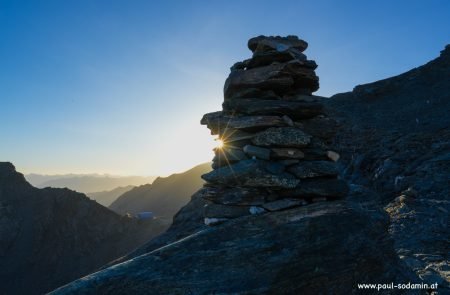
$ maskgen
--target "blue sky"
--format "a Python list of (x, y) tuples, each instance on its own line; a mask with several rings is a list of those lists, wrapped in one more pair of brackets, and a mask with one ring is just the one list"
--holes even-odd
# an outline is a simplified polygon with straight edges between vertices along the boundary
[(27, 173), (100, 173), (144, 175), (163, 175), (188, 169), (194, 165), (211, 159), (213, 142), (208, 130), (198, 123), (203, 113), (221, 109), (223, 84), (233, 63), (251, 56), (246, 45), (248, 38), (259, 35), (297, 35), (311, 44), (305, 53), (319, 64), (317, 71), (321, 81), (321, 87), (317, 94), (326, 96), (350, 90), (357, 84), (367, 83), (401, 73), (435, 58), (450, 40), (450, 1), (205, 1), (0, 1), (0, 161), (12, 161), (20, 171)]

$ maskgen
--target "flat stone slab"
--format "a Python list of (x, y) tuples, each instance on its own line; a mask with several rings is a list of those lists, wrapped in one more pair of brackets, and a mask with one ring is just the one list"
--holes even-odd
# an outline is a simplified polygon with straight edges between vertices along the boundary
[(256, 188), (248, 188), (242, 187), (230, 188), (224, 187), (222, 188), (210, 187), (206, 189), (206, 192), (201, 196), (205, 199), (217, 203), (225, 205), (253, 206), (258, 206), (264, 204), (266, 200), (268, 193)]
[(282, 199), (271, 202), (265, 203), (263, 206), (263, 208), (269, 211), (278, 211), (295, 207), (305, 205), (308, 203), (304, 200), (299, 199), (295, 199), (285, 198), (287, 199)]
[(212, 203), (210, 204), (205, 205), (204, 210), (204, 217), (207, 218), (216, 218), (220, 219), (225, 218), (229, 219), (230, 218), (236, 218), (244, 216), (249, 215), (251, 214), (249, 210), (251, 208), (248, 206), (232, 206)]
[(263, 148), (255, 146), (250, 145), (246, 145), (243, 149), (244, 153), (251, 157), (255, 157), (259, 159), (266, 160), (270, 160), (271, 150), (266, 148)]
[(227, 146), (223, 146), (225, 147), (215, 149), (215, 156), (213, 159), (213, 168), (215, 169), (222, 166), (226, 165), (230, 165), (232, 163), (248, 159), (248, 156), (240, 149), (235, 148), (231, 148)]
[(225, 132), (228, 128), (232, 129), (253, 130), (270, 127), (279, 126), (287, 126), (283, 119), (277, 116), (233, 116), (225, 115), (221, 112), (215, 112), (213, 113), (209, 113), (204, 115), (201, 121), (201, 125), (207, 125), (213, 135), (218, 134)]
[(201, 176), (207, 182), (231, 186), (254, 187), (279, 188), (295, 188), (300, 181), (291, 174), (284, 172), (284, 166), (276, 163), (273, 163), (260, 160), (245, 160), (229, 166), (224, 166)]
[(294, 127), (281, 127), (279, 128), (270, 128), (261, 132), (257, 133), (251, 140), (254, 145), (261, 146), (267, 146), (290, 147), (304, 147), (308, 145), (311, 141), (311, 136), (299, 129)]
[(342, 180), (338, 179), (328, 178), (312, 178), (308, 179), (303, 179), (295, 189), (279, 191), (278, 194), (282, 197), (298, 198), (321, 197), (326, 197), (330, 199), (337, 199), (345, 197), (349, 193), (349, 188), (346, 182)]
[(204, 224), (209, 226), (213, 226), (218, 225), (227, 221), (231, 219), (227, 218), (204, 218)]
[(252, 52), (257, 51), (262, 52), (275, 50), (281, 52), (285, 51), (292, 48), (296, 49), (300, 52), (303, 52), (308, 47), (308, 43), (304, 40), (300, 39), (296, 36), (292, 36), (292, 35), (284, 37), (278, 36), (264, 36), (263, 35), (249, 39), (248, 43), (248, 47)]
[(280, 160), (276, 162), (279, 163), (283, 165), (284, 166), (290, 166), (296, 164), (300, 162), (300, 160), (294, 159), (283, 159), (285, 160)]
[(232, 161), (238, 161), (248, 159), (248, 158), (242, 149), (231, 148), (226, 146), (225, 146), (223, 147), (214, 149), (216, 156), (225, 158)]
[(284, 51), (280, 51), (274, 50), (262, 52), (258, 51), (254, 53), (251, 59), (246, 60), (242, 62), (242, 64), (237, 65), (232, 69), (251, 69), (257, 67), (266, 66), (271, 64), (275, 62), (280, 63), (289, 62), (287, 61), (296, 60), (301, 61), (305, 67), (313, 69), (313, 70), (317, 68), (317, 64), (312, 60), (307, 60), (307, 57), (297, 49), (292, 48)]
[(294, 148), (273, 148), (271, 149), (273, 158), (280, 159), (301, 159), (305, 157), (305, 155), (301, 150)]
[(319, 80), (313, 69), (305, 67), (304, 62), (295, 60), (285, 63), (276, 63), (261, 67), (244, 70), (240, 70), (232, 71), (225, 82), (224, 89), (224, 96), (226, 100), (234, 96), (234, 94), (247, 88), (255, 88), (263, 90), (273, 90), (276, 94), (281, 95), (289, 93), (295, 93), (297, 89), (301, 88), (310, 90), (312, 92), (317, 91), (319, 87)]
[(255, 98), (253, 99), (231, 99), (225, 100), (222, 106), (225, 111), (236, 112), (248, 115), (276, 115), (281, 116), (286, 115), (295, 120), (312, 118), (321, 114), (323, 114), (323, 104), (319, 102), (306, 102), (298, 101), (276, 100), (264, 100)]
[(309, 178), (327, 176), (338, 176), (338, 171), (335, 163), (330, 161), (303, 161), (299, 163), (292, 166), (288, 168), (288, 171), (294, 175), (298, 178), (302, 179), (303, 178)]

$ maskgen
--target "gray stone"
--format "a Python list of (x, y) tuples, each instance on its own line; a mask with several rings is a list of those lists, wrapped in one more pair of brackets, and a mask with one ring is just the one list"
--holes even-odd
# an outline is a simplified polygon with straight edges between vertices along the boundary
[(329, 151), (331, 150), (327, 151), (326, 152), (326, 156), (333, 161), (336, 162), (339, 160), (340, 156), (337, 152), (333, 151)]
[(251, 140), (253, 144), (260, 146), (275, 146), (300, 147), (304, 147), (308, 145), (311, 140), (311, 136), (305, 133), (301, 130), (297, 128), (293, 127), (283, 127), (281, 128), (270, 128), (261, 132), (257, 133)]
[(289, 95), (284, 95), (282, 98), (282, 100), (292, 101), (303, 102), (309, 102), (324, 103), (326, 99), (325, 97), (314, 95), (309, 94), (309, 95), (304, 94), (297, 92), (298, 93), (287, 94)]
[(285, 51), (277, 51), (275, 50), (263, 52), (259, 51), (254, 53), (251, 59), (245, 61), (245, 68), (240, 69), (250, 69), (258, 67), (265, 66), (269, 65), (275, 62), (282, 63), (290, 61), (295, 59), (296, 60), (303, 62), (305, 67), (313, 69), (317, 69), (317, 64), (311, 60), (307, 60), (307, 56), (295, 49), (289, 49)]
[(298, 178), (308, 178), (326, 176), (338, 176), (338, 171), (335, 163), (330, 161), (303, 161), (299, 163), (288, 168), (288, 171), (293, 174)]
[(236, 218), (247, 215), (250, 215), (249, 207), (247, 206), (232, 206), (212, 203), (210, 204), (205, 205), (204, 210), (204, 217), (207, 218), (216, 218), (220, 219), (225, 218)]
[(292, 159), (287, 159), (283, 160), (280, 160), (276, 162), (279, 163), (284, 166), (290, 166), (296, 164), (300, 162), (300, 160)]
[(305, 147), (307, 148), (302, 148), (302, 152), (303, 151), (305, 156), (304, 156), (303, 160), (307, 161), (320, 160), (330, 160), (327, 156), (327, 151), (323, 149), (317, 148)]
[(246, 145), (243, 149), (244, 152), (251, 157), (255, 157), (264, 160), (270, 160), (271, 149), (263, 148), (255, 146), (250, 145)]
[(287, 115), (283, 115), (282, 118), (282, 119), (288, 126), (293, 127), (295, 125), (293, 120), (288, 116)]
[(272, 151), (272, 155), (274, 158), (281, 159), (301, 159), (305, 157), (305, 155), (301, 150), (293, 148), (272, 148), (271, 151)]
[(277, 51), (282, 52), (292, 48), (302, 52), (308, 47), (308, 43), (304, 40), (300, 39), (296, 36), (289, 36), (285, 37), (277, 36), (264, 36), (262, 35), (257, 37), (251, 38), (248, 42), (248, 48), (253, 52), (257, 51), (260, 52), (264, 52), (276, 50)]
[[(258, 67), (265, 66), (272, 64), (273, 62), (277, 62), (282, 63), (290, 61), (294, 59), (293, 55), (292, 55), (287, 51), (279, 52), (281, 51), (271, 50), (272, 51), (262, 52), (255, 52), (252, 57), (253, 58), (249, 59), (247, 64), (246, 69), (250, 69)], [(304, 56), (298, 55), (300, 61), (301, 60), (306, 60), (306, 56), (301, 53)]]
[(267, 89), (263, 90), (256, 88), (244, 88), (238, 91), (235, 91), (231, 97), (225, 98), (225, 100), (229, 99), (248, 98), (254, 98), (256, 97), (260, 99), (270, 99), (277, 100), (282, 98), (273, 91), (274, 90)]
[(243, 70), (247, 67), (250, 60), (251, 59), (247, 59), (247, 60), (236, 62), (231, 68), (230, 66), (230, 71)]
[(227, 218), (204, 218), (204, 224), (210, 226), (212, 226), (220, 224), (229, 220), (231, 219)]
[(264, 208), (263, 208), (256, 206), (251, 206), (249, 209), (250, 214), (255, 215), (260, 215), (267, 212), (266, 211)]
[(231, 147), (227, 147), (225, 148), (216, 148), (215, 151), (215, 155), (212, 161), (213, 161), (212, 167), (213, 169), (217, 169), (217, 168), (235, 163), (239, 161), (249, 159), (245, 153), (241, 150), (237, 148)]
[(221, 112), (215, 112), (213, 113), (205, 114), (201, 121), (201, 125), (207, 125), (213, 135), (218, 134), (225, 132), (228, 128), (232, 129), (253, 130), (258, 130), (258, 129), (276, 126), (285, 126), (286, 124), (280, 117), (276, 116), (233, 116), (225, 115)]
[(323, 105), (318, 102), (287, 101), (285, 100), (266, 100), (255, 98), (248, 98), (246, 99), (229, 99), (224, 101), (223, 106), (224, 110), (231, 112), (236, 112), (249, 115), (286, 115), (295, 120), (311, 118), (321, 114), (323, 114)]
[(201, 196), (205, 199), (217, 203), (227, 205), (236, 205), (243, 206), (241, 205), (256, 206), (261, 205), (265, 203), (268, 193), (260, 189), (254, 188), (247, 188), (243, 187), (229, 188), (225, 187), (221, 188), (211, 187), (206, 189), (206, 192)]
[(336, 199), (345, 197), (349, 193), (349, 188), (346, 182), (342, 180), (338, 179), (328, 178), (310, 178), (308, 179), (302, 179), (298, 186), (295, 189), (279, 191), (278, 194), (282, 197), (302, 198), (317, 197), (326, 197), (330, 199)]
[(304, 200), (298, 199), (294, 199), (284, 198), (286, 199), (275, 200), (277, 201), (269, 202), (264, 204), (263, 207), (264, 208), (269, 211), (278, 211), (295, 207), (305, 205), (308, 203)]
[[(244, 160), (232, 165), (220, 168), (203, 175), (202, 176), (203, 179), (209, 182), (231, 186), (256, 187), (287, 188), (294, 188), (299, 182), (299, 180), (289, 173), (281, 172), (276, 163), (271, 163), (260, 160)], [(278, 166), (283, 166), (278, 164)]]
[(225, 99), (229, 99), (244, 89), (249, 88), (255, 88), (263, 90), (272, 90), (278, 95), (284, 95), (288, 93), (296, 92), (296, 89), (301, 88), (308, 89), (312, 92), (316, 91), (319, 87), (319, 81), (313, 69), (304, 67), (304, 62), (294, 60), (286, 63), (277, 63), (262, 67), (245, 70), (240, 70), (231, 72), (224, 85), (224, 95)]
[(240, 149), (235, 148), (227, 146), (225, 146), (221, 148), (216, 148), (214, 149), (215, 153), (215, 157), (213, 158), (213, 162), (217, 163), (218, 166), (221, 166), (247, 159), (249, 159), (248, 158), (244, 152)]

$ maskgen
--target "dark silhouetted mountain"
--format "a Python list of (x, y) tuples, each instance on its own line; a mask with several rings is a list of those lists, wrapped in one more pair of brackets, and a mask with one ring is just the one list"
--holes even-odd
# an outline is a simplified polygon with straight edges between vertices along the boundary
[(120, 214), (136, 214), (143, 211), (149, 211), (153, 212), (155, 216), (171, 217), (183, 206), (190, 200), (190, 196), (202, 186), (204, 182), (199, 176), (210, 171), (211, 167), (211, 163), (205, 163), (197, 166), (185, 172), (171, 175), (168, 177), (158, 177), (152, 184), (148, 184), (137, 187), (125, 193), (114, 201), (109, 208)]
[(25, 176), (29, 182), (36, 187), (41, 188), (49, 187), (60, 188), (66, 188), (87, 194), (89, 193), (93, 193), (112, 190), (118, 187), (130, 186), (136, 186), (151, 183), (156, 177), (151, 176), (147, 177), (139, 176), (117, 176), (93, 174), (85, 175), (67, 174), (69, 175), (49, 175), (29, 174)]
[(112, 202), (114, 202), (118, 197), (134, 188), (134, 186), (129, 185), (131, 186), (119, 187), (118, 187), (112, 190), (91, 193), (87, 193), (86, 195), (100, 204), (106, 207), (110, 206)]
[(139, 221), (133, 218), (122, 217), (91, 200), (84, 195), (67, 189), (48, 188), (38, 189), (29, 184), (22, 174), (16, 172), (14, 166), (10, 163), (0, 161), (0, 294), (42, 294), (72, 280), (96, 270), (106, 263), (123, 255), (141, 245), (163, 231), (166, 227), (157, 220), (147, 221)]
[[(340, 126), (334, 146), (341, 156), (338, 162), (341, 172), (350, 185), (350, 193), (344, 200), (318, 203), (277, 212), (239, 217), (213, 227), (204, 225), (202, 211), (205, 204), (203, 189), (194, 195), (189, 203), (175, 215), (173, 224), (168, 231), (117, 262), (126, 261), (71, 283), (57, 290), (52, 294), (132, 294), (359, 294), (356, 283), (373, 282), (418, 283), (439, 284), (439, 294), (449, 294), (449, 268), (450, 154), (450, 47), (448, 45), (437, 59), (401, 75), (373, 83), (357, 86), (352, 92), (335, 95), (326, 104), (328, 115), (339, 120)], [(245, 70), (244, 62), (233, 67)], [(265, 50), (270, 44), (259, 48)]]

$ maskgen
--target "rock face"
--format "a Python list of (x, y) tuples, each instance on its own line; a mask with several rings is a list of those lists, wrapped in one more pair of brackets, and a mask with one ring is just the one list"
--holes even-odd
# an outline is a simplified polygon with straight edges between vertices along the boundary
[[(389, 232), (399, 256), (409, 268), (428, 284), (436, 282), (440, 285), (439, 294), (450, 294), (450, 248), (450, 120), (450, 45), (447, 45), (439, 57), (426, 64), (394, 77), (355, 87), (353, 91), (335, 95), (326, 104), (326, 108), (340, 123), (341, 127), (338, 131), (334, 145), (341, 155), (339, 162), (344, 171), (343, 176), (351, 182), (376, 190), (380, 197), (375, 207), (384, 209), (390, 217)], [(361, 203), (367, 201), (369, 196), (362, 195)]]
[(122, 217), (91, 200), (84, 195), (67, 189), (56, 189), (52, 188), (38, 189), (26, 182), (22, 174), (16, 172), (14, 166), (10, 163), (0, 162), (0, 294), (43, 294), (61, 285), (94, 271), (106, 263), (119, 257), (138, 247), (163, 231), (165, 227), (157, 221), (140, 222), (133, 218)]
[[(327, 157), (328, 148), (327, 143), (332, 139), (337, 128), (335, 121), (325, 115), (322, 98), (310, 94), (318, 88), (318, 78), (315, 74), (316, 62), (307, 60), (303, 52), (308, 44), (294, 36), (282, 37), (270, 37), (260, 36), (249, 40), (248, 44), (253, 53), (253, 58), (234, 65), (224, 87), (224, 96), (223, 111), (205, 114), (200, 123), (207, 125), (213, 135), (217, 134), (224, 144), (221, 148), (215, 148), (216, 155), (213, 161), (213, 171), (202, 176), (208, 183), (205, 189), (211, 192), (206, 193), (205, 224), (214, 225), (232, 218), (253, 214), (261, 214), (305, 205), (320, 198), (332, 200), (345, 197), (349, 190), (344, 180), (337, 179), (338, 172), (334, 158)], [(258, 189), (260, 203), (249, 206), (248, 188)], [(228, 192), (243, 191), (239, 197)], [(249, 199), (254, 201), (253, 193)]]
[(217, 226), (204, 228), (199, 224), (196, 233), (188, 236), (177, 242), (161, 248), (155, 248), (149, 245), (145, 254), (76, 281), (55, 291), (52, 294), (189, 294), (317, 294), (317, 290), (325, 290), (329, 294), (351, 294), (356, 288), (356, 282), (374, 281), (379, 282), (402, 281), (414, 281), (409, 272), (403, 268), (398, 258), (393, 251), (390, 241), (386, 237), (387, 219), (380, 213), (376, 214), (350, 207), (344, 200), (336, 202), (324, 202), (263, 215), (247, 216), (221, 223)]

